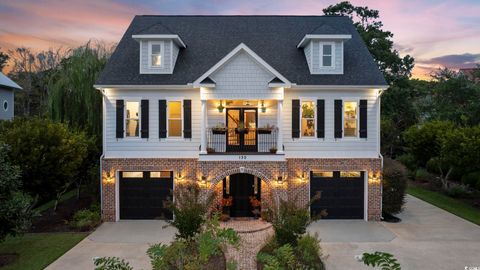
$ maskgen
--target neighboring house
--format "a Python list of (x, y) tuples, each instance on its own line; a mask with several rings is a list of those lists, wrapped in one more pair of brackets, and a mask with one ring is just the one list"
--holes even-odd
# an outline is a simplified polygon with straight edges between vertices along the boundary
[(383, 76), (349, 18), (333, 16), (136, 16), (130, 25), (95, 85), (103, 94), (103, 100), (102, 213), (104, 220), (172, 218), (162, 203), (176, 186), (189, 181), (198, 181), (205, 193), (216, 192), (219, 198), (231, 196), (233, 200), (230, 214), (234, 217), (252, 217), (251, 196), (261, 200), (263, 208), (280, 198), (297, 198), (304, 204), (320, 190), (323, 198), (312, 205), (311, 211), (315, 214), (324, 209), (329, 213), (325, 218), (379, 220), (381, 216), (381, 182), (382, 158), (380, 152), (380, 95), (388, 86)]
[(19, 85), (14, 82), (2, 73), (0, 71), (0, 120), (8, 120), (13, 119), (14, 115), (14, 91), (16, 90), (23, 89)]

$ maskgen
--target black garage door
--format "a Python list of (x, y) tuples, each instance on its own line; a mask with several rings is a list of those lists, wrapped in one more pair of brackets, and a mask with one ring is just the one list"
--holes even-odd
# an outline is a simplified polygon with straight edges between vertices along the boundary
[(163, 172), (121, 172), (120, 175), (119, 191), (120, 201), (120, 219), (172, 219), (172, 213), (163, 207), (166, 199), (171, 196), (171, 191), (173, 188), (173, 177), (171, 172), (161, 171)]
[(311, 172), (310, 191), (310, 196), (313, 197), (317, 192), (321, 191), (321, 198), (311, 205), (311, 216), (320, 214), (321, 210), (326, 210), (328, 216), (322, 217), (325, 219), (364, 219), (364, 172), (336, 172)]

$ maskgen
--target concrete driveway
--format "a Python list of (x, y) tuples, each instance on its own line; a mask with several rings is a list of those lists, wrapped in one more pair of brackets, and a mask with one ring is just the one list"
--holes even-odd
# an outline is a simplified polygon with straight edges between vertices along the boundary
[[(400, 216), (403, 222), (395, 224), (377, 222), (324, 220), (316, 222), (308, 228), (311, 233), (317, 232), (322, 240), (321, 245), (326, 256), (327, 270), (343, 269), (373, 269), (364, 267), (362, 263), (355, 261), (354, 256), (365, 252), (384, 251), (394, 254), (399, 260), (403, 269), (463, 269), (467, 266), (480, 268), (480, 227), (413, 197), (408, 196), (405, 210)], [(93, 269), (92, 257), (117, 256), (127, 260), (136, 269), (150, 269), (150, 261), (145, 253), (151, 243), (168, 243), (174, 237), (175, 231), (172, 227), (162, 228), (166, 222), (158, 221), (123, 221), (116, 223), (104, 223), (98, 229), (52, 264), (46, 269)]]
[(480, 267), (480, 227), (414, 197), (407, 195), (407, 203), (404, 212), (398, 216), (403, 219), (401, 223), (370, 223), (359, 221), (333, 221), (327, 220), (316, 222), (309, 227), (309, 232), (318, 232), (322, 240), (321, 245), (326, 256), (327, 254), (326, 265), (328, 270), (345, 269), (373, 269), (365, 267), (353, 257), (366, 252), (382, 251), (394, 254), (401, 264), (402, 269), (467, 269), (464, 267)]

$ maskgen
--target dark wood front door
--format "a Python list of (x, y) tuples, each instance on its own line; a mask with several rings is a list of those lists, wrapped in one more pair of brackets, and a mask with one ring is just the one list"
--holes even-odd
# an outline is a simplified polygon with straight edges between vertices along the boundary
[(257, 124), (257, 109), (253, 108), (228, 108), (226, 111), (226, 122), (228, 130), (226, 137), (227, 143), (226, 148), (227, 152), (253, 152), (257, 151), (257, 136), (256, 132)]
[[(224, 187), (229, 186), (229, 194), (225, 195), (233, 197), (232, 205), (230, 209), (230, 217), (253, 217), (252, 207), (250, 203), (250, 197), (255, 196), (258, 200), (260, 197), (260, 179), (256, 178), (252, 175), (248, 174), (234, 174), (229, 177), (229, 180), (225, 179), (224, 182)], [(226, 181), (230, 181), (227, 186)]]

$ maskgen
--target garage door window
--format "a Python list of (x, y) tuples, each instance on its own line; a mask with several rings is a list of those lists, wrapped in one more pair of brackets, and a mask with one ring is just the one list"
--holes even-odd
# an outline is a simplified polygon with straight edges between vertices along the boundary
[(341, 171), (340, 173), (340, 177), (349, 178), (357, 178), (361, 176), (361, 172), (357, 171)]
[(150, 178), (170, 178), (171, 176), (171, 172), (169, 171), (159, 171), (153, 172), (154, 171), (150, 172)]
[(122, 177), (125, 178), (143, 178), (143, 172), (122, 172)]
[(313, 171), (312, 173), (312, 177), (318, 178), (317, 177), (329, 178), (333, 177), (333, 171)]

